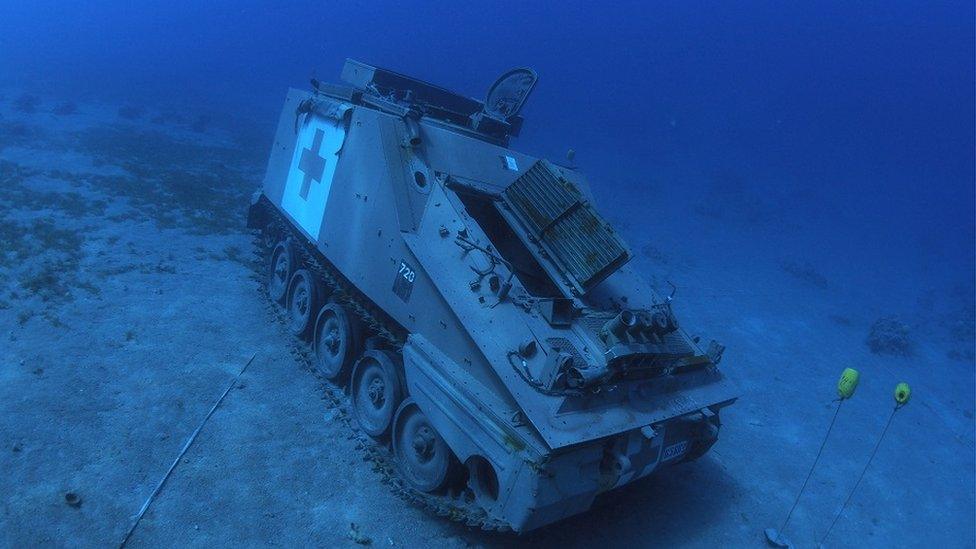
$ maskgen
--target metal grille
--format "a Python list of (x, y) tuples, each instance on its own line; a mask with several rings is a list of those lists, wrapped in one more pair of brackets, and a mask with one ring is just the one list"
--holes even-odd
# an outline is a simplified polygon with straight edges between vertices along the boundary
[(576, 364), (587, 364), (586, 360), (585, 360), (576, 348), (568, 339), (552, 337), (545, 340), (552, 348), (572, 355)]
[(583, 316), (578, 319), (578, 322), (590, 333), (594, 336), (599, 336), (602, 328), (607, 321), (611, 319), (615, 315), (596, 316)]
[(552, 256), (558, 267), (569, 275), (579, 290), (585, 291), (602, 281), (630, 258), (629, 252), (622, 241), (608, 224), (593, 209), (584, 199), (579, 190), (559, 173), (558, 169), (545, 160), (540, 160), (506, 189), (503, 194), (505, 199), (531, 236), (538, 240), (545, 250)]
[(693, 355), (695, 351), (694, 350), (684, 337), (683, 338), (677, 330), (664, 336), (663, 340), (664, 346), (668, 349), (670, 353), (681, 356)]

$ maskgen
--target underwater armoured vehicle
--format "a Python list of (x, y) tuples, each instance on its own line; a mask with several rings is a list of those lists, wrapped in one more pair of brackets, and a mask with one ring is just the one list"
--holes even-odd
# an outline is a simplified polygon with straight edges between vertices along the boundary
[(668, 466), (700, 457), (718, 440), (720, 409), (735, 401), (734, 389), (717, 367), (723, 347), (713, 341), (705, 350), (677, 324), (670, 297), (661, 299), (627, 264), (632, 252), (593, 206), (587, 181), (580, 171), (507, 148), (523, 123), (519, 112), (538, 79), (532, 69), (514, 69), (498, 78), (483, 103), (394, 72), (348, 59), (342, 71), (343, 86), (312, 82), (312, 91), (290, 89), (284, 104), (262, 188), (254, 195), (247, 226), (261, 231), (269, 260), (268, 294), (282, 305), (287, 328), (313, 348), (315, 369), (339, 388), (371, 457), (388, 465), (397, 491), (445, 516), (490, 529), (528, 531), (588, 510), (596, 496)]

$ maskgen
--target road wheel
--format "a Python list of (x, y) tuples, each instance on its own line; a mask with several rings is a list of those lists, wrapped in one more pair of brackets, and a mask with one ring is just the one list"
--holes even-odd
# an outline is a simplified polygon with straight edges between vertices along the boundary
[(299, 269), (293, 274), (288, 287), (286, 310), (289, 330), (297, 336), (302, 337), (309, 333), (314, 323), (314, 313), (317, 309), (320, 291), (312, 274), (307, 269)]
[(343, 382), (348, 376), (361, 350), (362, 338), (362, 329), (358, 318), (347, 313), (341, 305), (334, 303), (328, 303), (322, 308), (317, 317), (313, 341), (316, 359), (316, 367), (328, 380), (339, 383)]
[(352, 374), (351, 395), (354, 415), (364, 431), (374, 438), (381, 438), (388, 434), (398, 408), (403, 398), (403, 387), (398, 359), (390, 353), (379, 350), (369, 350), (357, 362)]
[(457, 460), (446, 443), (413, 400), (408, 398), (401, 405), (396, 415), (393, 427), (393, 446), (395, 462), (402, 476), (412, 487), (424, 492), (435, 492), (447, 486), (455, 476), (457, 468)]
[(292, 276), (296, 268), (296, 255), (290, 241), (286, 239), (278, 242), (274, 247), (271, 254), (268, 283), (268, 293), (271, 300), (276, 303), (283, 303), (287, 294), (288, 286)]

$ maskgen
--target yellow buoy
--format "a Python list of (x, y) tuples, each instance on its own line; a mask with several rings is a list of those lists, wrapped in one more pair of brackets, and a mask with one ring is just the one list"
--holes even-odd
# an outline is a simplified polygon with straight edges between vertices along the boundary
[(839, 397), (842, 399), (850, 398), (855, 392), (859, 379), (859, 373), (857, 370), (850, 368), (845, 368), (838, 382), (837, 388)]
[(911, 390), (909, 385), (905, 382), (897, 383), (894, 393), (894, 397), (896, 402), (899, 406), (904, 405), (910, 400), (911, 394)]

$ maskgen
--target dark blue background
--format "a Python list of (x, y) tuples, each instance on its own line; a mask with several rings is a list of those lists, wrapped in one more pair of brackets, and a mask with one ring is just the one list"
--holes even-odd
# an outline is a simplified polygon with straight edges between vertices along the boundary
[(0, 84), (26, 87), (45, 93), (108, 101), (151, 102), (193, 110), (215, 109), (233, 114), (269, 133), (286, 86), (304, 86), (310, 76), (335, 81), (345, 56), (392, 68), (479, 98), (495, 76), (511, 66), (530, 65), (542, 75), (526, 110), (527, 124), (515, 147), (559, 159), (570, 146), (600, 189), (638, 189), (657, 172), (670, 173), (660, 194), (680, 194), (685, 173), (688, 189), (701, 189), (709, 174), (731, 172), (751, 184), (792, 188), (803, 200), (785, 200), (780, 207), (798, 219), (833, 219), (810, 230), (823, 231), (836, 246), (885, 247), (893, 253), (938, 249), (939, 267), (972, 278), (974, 234), (974, 10), (972, 2), (620, 2), (610, 7), (580, 2), (416, 2), (362, 3), (294, 2), (285, 7), (249, 2), (117, 2), (66, 4), (59, 2), (14, 2), (0, 8)]

